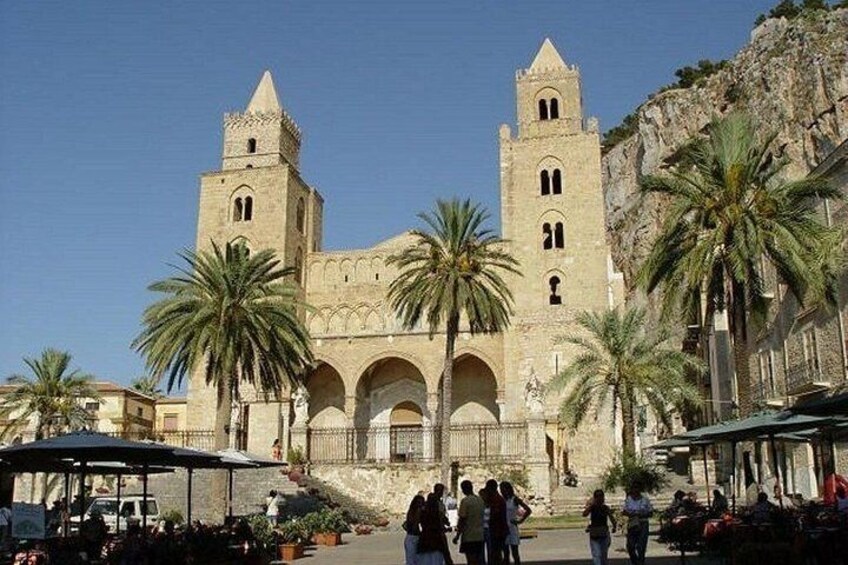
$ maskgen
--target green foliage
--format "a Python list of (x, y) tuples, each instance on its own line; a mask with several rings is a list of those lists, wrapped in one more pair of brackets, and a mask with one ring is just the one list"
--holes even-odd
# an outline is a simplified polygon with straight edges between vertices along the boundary
[(267, 549), (272, 550), (275, 548), (278, 536), (277, 533), (265, 515), (257, 513), (249, 515), (245, 519), (253, 534), (258, 543)]
[(144, 356), (151, 375), (168, 375), (168, 390), (181, 383), (186, 373), (196, 367), (203, 367), (207, 384), (214, 384), (232, 392), (236, 392), (240, 381), (245, 381), (265, 393), (279, 396), (286, 378), (293, 384), (311, 359), (307, 332), (297, 313), (296, 289), (284, 281), (295, 273), (292, 268), (283, 268), (273, 250), (265, 249), (251, 254), (243, 244), (227, 243), (224, 249), (213, 243), (211, 251), (196, 252), (186, 251), (180, 254), (185, 263), (178, 276), (153, 283), (149, 289), (165, 296), (146, 309), (143, 315), (143, 329), (132, 345)]
[(157, 399), (164, 396), (160, 387), (159, 388), (160, 379), (154, 375), (138, 376), (131, 381), (131, 388), (136, 391), (147, 396)]
[(656, 493), (669, 483), (663, 470), (640, 456), (625, 451), (617, 454), (613, 462), (606, 468), (601, 477), (602, 487), (606, 492), (614, 492), (618, 488), (623, 488), (626, 492), (637, 485), (644, 493)]
[(288, 450), (287, 457), (287, 462), (291, 465), (303, 465), (306, 463), (306, 459), (305, 455), (301, 446), (297, 446), (293, 447), (290, 446)]
[(282, 544), (291, 544), (306, 543), (314, 532), (310, 531), (309, 524), (302, 519), (290, 519), (277, 526), (276, 531), (277, 541)]
[(602, 152), (605, 154), (616, 145), (633, 135), (638, 131), (638, 117), (636, 112), (624, 116), (621, 124), (612, 128), (604, 133), (602, 141)]
[[(438, 331), (445, 330), (445, 360), (442, 375), (441, 409), (444, 413), (451, 414), (452, 374), (454, 350), (461, 318), (466, 320), (471, 334), (500, 332), (508, 326), (512, 312), (513, 296), (503, 276), (511, 274), (520, 274), (517, 261), (505, 250), (504, 241), (484, 225), (490, 217), (485, 208), (468, 200), (453, 199), (448, 201), (438, 200), (434, 212), (418, 214), (429, 229), (411, 231), (413, 242), (407, 248), (387, 258), (387, 263), (398, 269), (398, 275), (389, 286), (388, 301), (405, 328), (412, 329), (422, 321), (426, 323), (431, 337)], [(443, 482), (449, 482), (451, 427), (443, 426), (441, 473)]]
[(160, 518), (165, 521), (171, 521), (176, 525), (180, 525), (184, 523), (184, 518), (182, 514), (179, 510), (175, 509), (170, 509), (163, 512)]
[(844, 263), (843, 253), (837, 244), (842, 238), (841, 230), (824, 226), (816, 209), (821, 198), (842, 200), (842, 192), (822, 178), (811, 177), (791, 182), (780, 182), (776, 175), (784, 165), (769, 152), (774, 135), (758, 138), (755, 125), (750, 115), (735, 113), (711, 124), (707, 138), (697, 138), (687, 146), (682, 167), (667, 174), (646, 176), (641, 181), (641, 191), (669, 198), (663, 225), (639, 273), (639, 281), (648, 292), (663, 287), (663, 311), (666, 318), (682, 311), (692, 320), (697, 313), (702, 295), (707, 296), (707, 315), (724, 307), (731, 286), (735, 285), (740, 295), (731, 295), (730, 306), (762, 314), (766, 306), (761, 260), (764, 256), (776, 269), (781, 279), (799, 299), (835, 300), (839, 270)]
[(307, 529), (312, 533), (344, 533), (350, 531), (348, 523), (341, 510), (332, 510), (328, 508), (323, 508), (321, 510), (307, 514), (301, 518), (302, 526)]
[(83, 373), (78, 370), (68, 370), (73, 357), (68, 353), (49, 348), (44, 350), (39, 358), (24, 358), (24, 362), (30, 369), (32, 377), (16, 374), (7, 377), (7, 384), (15, 387), (0, 400), (0, 417), (9, 423), (0, 431), (0, 440), (16, 435), (27, 426), (31, 417), (36, 416), (36, 437), (50, 437), (58, 432), (84, 428), (88, 425), (91, 417), (84, 407), (84, 399), (96, 400), (100, 397), (95, 388), (93, 376)]
[(674, 86), (678, 88), (688, 88), (694, 85), (700, 85), (708, 77), (714, 74), (727, 66), (728, 61), (724, 60), (714, 62), (707, 59), (703, 59), (698, 62), (696, 67), (686, 66), (676, 70), (674, 74), (679, 80)]
[[(781, 0), (776, 6), (769, 11), (768, 15), (760, 14), (755, 21), (755, 26), (762, 24), (768, 19), (777, 18), (784, 18), (791, 20), (814, 11), (828, 10), (832, 9), (825, 0), (802, 0), (801, 5), (796, 5), (793, 0)], [(842, 0), (831, 7), (834, 9), (848, 7), (848, 0)]]
[(704, 367), (699, 358), (668, 346), (669, 333), (663, 329), (653, 332), (647, 332), (645, 309), (631, 308), (622, 312), (614, 310), (600, 312), (584, 311), (576, 316), (582, 335), (568, 336), (561, 340), (576, 347), (576, 358), (553, 378), (549, 386), (551, 392), (566, 391), (560, 410), (560, 419), (572, 429), (576, 429), (591, 411), (597, 417), (608, 412), (608, 401), (612, 402), (614, 419), (619, 406), (623, 415), (622, 440), (625, 451), (631, 453), (635, 450), (635, 409), (642, 398), (662, 422), (671, 427), (671, 408), (681, 409), (700, 402), (700, 392), (688, 377), (704, 372)]

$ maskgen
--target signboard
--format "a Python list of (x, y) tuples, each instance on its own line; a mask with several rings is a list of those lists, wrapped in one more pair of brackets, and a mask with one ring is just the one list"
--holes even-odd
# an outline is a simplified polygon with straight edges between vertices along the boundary
[(45, 539), (46, 530), (45, 509), (41, 504), (36, 504), (18, 503), (16, 502), (12, 504), (12, 537), (20, 539)]

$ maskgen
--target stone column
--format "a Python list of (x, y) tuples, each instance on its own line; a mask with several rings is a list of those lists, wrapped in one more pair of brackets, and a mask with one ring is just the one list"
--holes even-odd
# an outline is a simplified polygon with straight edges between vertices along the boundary
[(438, 439), (436, 436), (434, 428), (439, 422), (439, 393), (435, 392), (428, 392), (426, 404), (429, 415), (429, 423), (424, 424), (422, 432), (422, 457), (426, 460), (434, 459), (436, 455), (434, 448)]
[(291, 448), (290, 429), (290, 403), (286, 401), (282, 401), (280, 404), (279, 419), (279, 436), (281, 439), (281, 449), (284, 460), (287, 460), (290, 446)]
[(347, 395), (349, 396), (345, 396), (344, 405), (344, 410), (346, 418), (346, 426), (349, 428), (355, 428), (356, 424), (355, 423), (356, 397), (352, 395)]
[(540, 414), (529, 414), (527, 421), (527, 456), (525, 460), (525, 465), (528, 471), (530, 488), (539, 502), (547, 501), (550, 497), (550, 480), (549, 463), (546, 448), (546, 422), (544, 416)]

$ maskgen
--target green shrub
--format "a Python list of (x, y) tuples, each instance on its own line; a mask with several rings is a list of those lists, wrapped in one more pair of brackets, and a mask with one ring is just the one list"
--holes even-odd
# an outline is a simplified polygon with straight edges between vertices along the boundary
[(288, 463), (294, 465), (302, 465), (306, 463), (306, 459), (305, 455), (301, 446), (297, 446), (293, 448), (289, 447), (287, 457)]
[(601, 477), (604, 490), (613, 492), (620, 487), (626, 491), (635, 485), (639, 486), (642, 491), (648, 493), (656, 493), (669, 483), (662, 469), (654, 464), (645, 460), (640, 456), (627, 453), (623, 454), (619, 453), (613, 462), (604, 472)]
[(319, 511), (310, 513), (306, 515), (300, 520), (304, 528), (308, 529), (310, 533), (344, 533), (349, 531), (348, 523), (341, 510), (333, 510), (326, 508)]
[(267, 549), (273, 549), (276, 545), (277, 534), (267, 518), (264, 514), (253, 514), (246, 517), (246, 521), (258, 543)]
[(161, 520), (173, 522), (176, 525), (182, 525), (184, 522), (184, 518), (182, 514), (179, 510), (175, 509), (170, 509), (163, 512), (161, 516)]
[(303, 519), (293, 519), (284, 522), (276, 527), (276, 537), (279, 543), (284, 544), (291, 544), (306, 543), (313, 533), (309, 528), (309, 524)]

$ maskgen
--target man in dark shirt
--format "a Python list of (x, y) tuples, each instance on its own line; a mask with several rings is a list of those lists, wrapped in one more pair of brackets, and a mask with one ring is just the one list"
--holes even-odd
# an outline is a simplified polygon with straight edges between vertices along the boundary
[(498, 482), (491, 478), (486, 484), (486, 489), (489, 495), (488, 499), (490, 511), (489, 524), (489, 534), (490, 538), (489, 547), (489, 557), (487, 565), (501, 565), (502, 563), (506, 539), (509, 532), (509, 526), (507, 520), (506, 503), (504, 499), (498, 491)]

